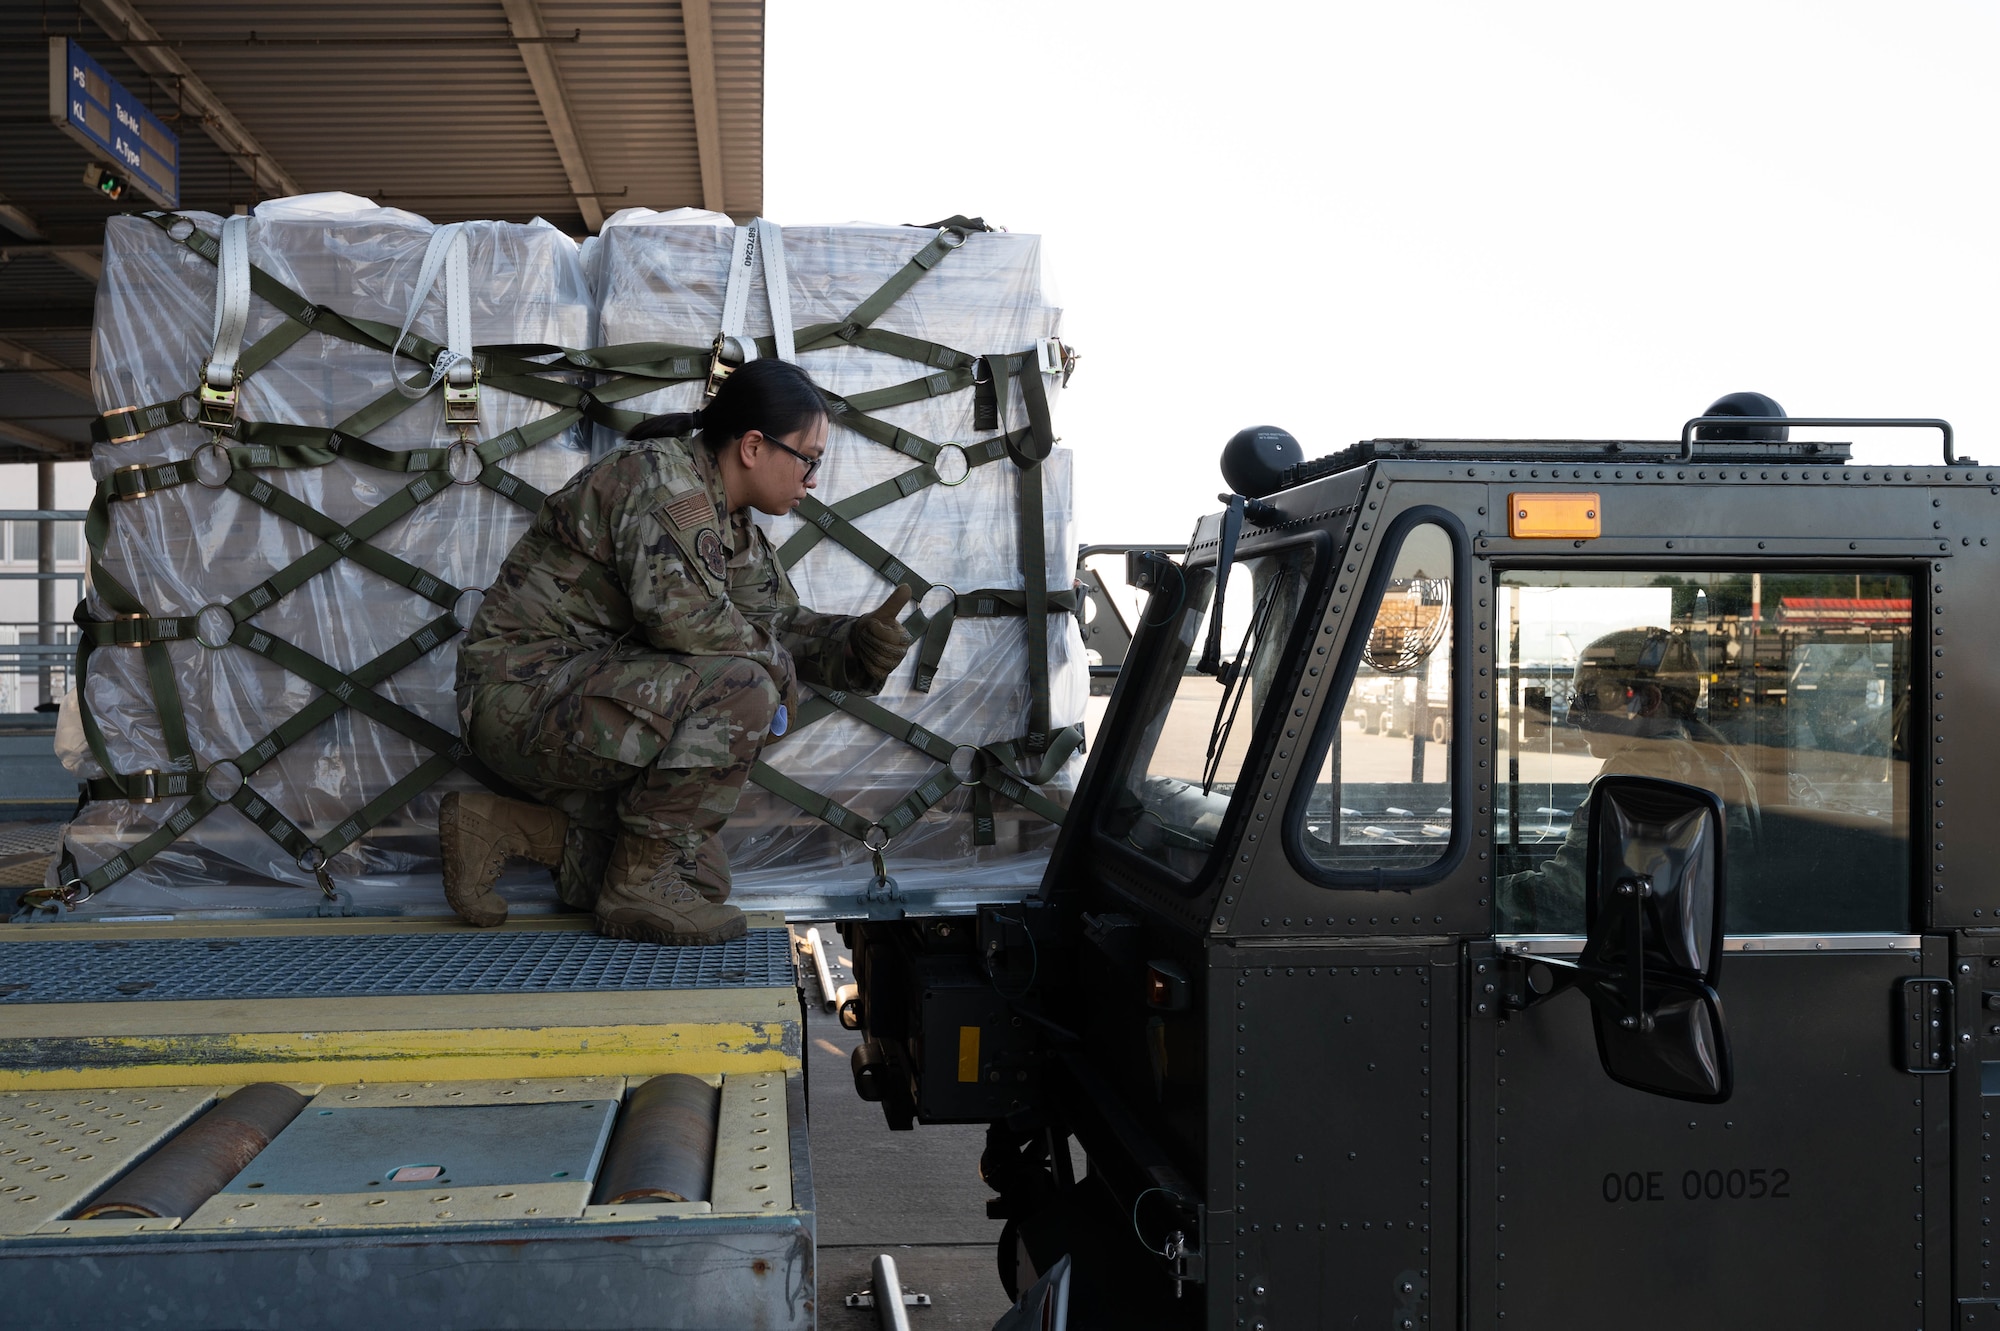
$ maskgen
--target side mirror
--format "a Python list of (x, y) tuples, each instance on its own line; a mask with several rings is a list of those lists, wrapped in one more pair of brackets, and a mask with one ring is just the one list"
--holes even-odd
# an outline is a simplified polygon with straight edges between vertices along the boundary
[(1720, 1000), (1714, 986), (1724, 943), (1724, 814), (1721, 800), (1707, 789), (1653, 778), (1615, 775), (1599, 779), (1590, 794), (1586, 898), (1587, 941), (1577, 963), (1578, 981), (1592, 1003), (1599, 1056), (1607, 1074), (1622, 1084), (1660, 1095), (1708, 1103), (1726, 1102), (1733, 1090), (1733, 1072)]
[(1546, 967), (1545, 984), (1526, 978), (1512, 986), (1506, 1005), (1527, 1008), (1571, 987), (1581, 989), (1591, 1002), (1600, 1061), (1611, 1079), (1649, 1093), (1707, 1103), (1727, 1101), (1733, 1091), (1733, 1071), (1720, 1000), (1714, 986), (1724, 941), (1724, 813), (1720, 798), (1703, 788), (1653, 778), (1616, 775), (1597, 780), (1587, 807), (1586, 942), (1576, 961), (1517, 953), (1517, 960)]

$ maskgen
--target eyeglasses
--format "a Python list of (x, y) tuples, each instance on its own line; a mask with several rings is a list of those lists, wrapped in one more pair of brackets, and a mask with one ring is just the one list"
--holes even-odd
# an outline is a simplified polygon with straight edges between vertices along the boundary
[(805, 464), (805, 470), (801, 479), (802, 483), (811, 481), (819, 467), (823, 458), (808, 456), (783, 443), (771, 434), (762, 430), (758, 431), (768, 443), (798, 459)]

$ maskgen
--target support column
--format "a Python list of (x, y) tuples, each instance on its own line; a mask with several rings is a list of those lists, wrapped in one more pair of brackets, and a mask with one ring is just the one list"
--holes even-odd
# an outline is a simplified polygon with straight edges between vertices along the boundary
[[(55, 523), (45, 518), (37, 522), (37, 570), (38, 646), (45, 653), (46, 646), (55, 641), (55, 535)], [(40, 462), (36, 464), (37, 484), (37, 508), (46, 514), (56, 508), (56, 475), (54, 462)], [(52, 692), (51, 657), (42, 653), (37, 661), (36, 676), (38, 683), (37, 710), (53, 710), (56, 702)]]

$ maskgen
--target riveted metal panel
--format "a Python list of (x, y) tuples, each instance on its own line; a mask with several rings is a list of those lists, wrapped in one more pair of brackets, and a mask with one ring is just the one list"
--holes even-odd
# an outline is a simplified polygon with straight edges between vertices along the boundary
[(1212, 982), (1228, 1052), (1214, 1055), (1217, 1119), (1229, 1134), (1210, 1164), (1211, 1321), (1218, 1310), (1276, 1327), (1350, 1325), (1417, 1329), (1454, 1324), (1456, 1301), (1456, 955), (1448, 949), (1386, 943), (1364, 947), (1239, 947), (1217, 950)]
[(2000, 1155), (2000, 999), (1987, 996), (2000, 994), (2000, 936), (1957, 937), (1954, 949), (1955, 1010), (1960, 1024), (1958, 1065), (1954, 1074), (1953, 1247), (1952, 1291), (1962, 1302), (1960, 1326), (2000, 1328), (2000, 1270), (1996, 1270), (1996, 1240), (2000, 1238), (2000, 1207), (1995, 1204), (1996, 1155)]
[(1933, 561), (1916, 603), (1930, 610), (1923, 646), (1913, 653), (1913, 693), (1908, 730), (1930, 750), (1917, 783), (1914, 836), (1934, 926), (1988, 928), (2000, 923), (2000, 880), (1991, 869), (2000, 855), (2000, 824), (1989, 815), (2000, 795), (2000, 770), (1992, 760), (1995, 715), (2000, 715), (2000, 616), (1993, 613), (1993, 588), (2000, 585), (2000, 468), (1936, 472), (1927, 514), (1951, 547), (1951, 559)]
[(1785, 1326), (1921, 1327), (1946, 1301), (1950, 1078), (1904, 1074), (1893, 1062), (1893, 999), (1899, 981), (1945, 964), (1935, 940), (1927, 952), (1731, 953), (1722, 970), (1721, 989), (1734, 1055), (1736, 1090), (1724, 1105), (1697, 1105), (1631, 1090), (1611, 1081), (1599, 1065), (1587, 998), (1574, 991), (1500, 1021), (1483, 986), (1494, 960), (1485, 944), (1473, 944), (1468, 962), (1466, 1288), (1469, 1328), (1567, 1325), (1581, 1308), (1616, 1308), (1618, 1325), (1638, 1331), (1699, 1326), (1729, 1331)]

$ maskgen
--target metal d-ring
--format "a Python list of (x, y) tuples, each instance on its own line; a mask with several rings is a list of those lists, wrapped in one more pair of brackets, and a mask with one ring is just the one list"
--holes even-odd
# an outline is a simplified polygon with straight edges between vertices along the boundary
[[(190, 458), (195, 480), (204, 487), (214, 489), (226, 488), (234, 470), (227, 448), (217, 440), (212, 439), (197, 448)], [(216, 474), (219, 466), (219, 479), (210, 479), (211, 474)]]
[[(864, 846), (878, 856), (887, 850), (893, 839), (888, 831), (879, 824), (872, 824), (862, 838)], [(879, 835), (880, 841), (875, 840)]]
[(73, 909), (87, 902), (94, 897), (95, 891), (79, 876), (60, 883), (57, 893), (57, 899), (64, 907)]
[[(235, 617), (226, 606), (220, 603), (212, 603), (197, 610), (195, 638), (204, 648), (217, 649), (230, 645), (236, 625)], [(217, 634), (216, 623), (221, 620), (227, 620), (227, 630)]]
[(971, 745), (958, 745), (953, 751), (947, 762), (948, 771), (963, 784), (977, 783), (983, 776), (987, 758), (978, 747)]
[[(971, 467), (968, 453), (962, 445), (952, 442), (938, 444), (938, 454), (933, 459), (930, 465), (940, 484), (950, 487), (962, 484), (969, 478)], [(952, 450), (958, 456), (962, 470), (955, 479), (947, 479), (938, 464), (946, 449)]]
[(203, 788), (208, 795), (220, 802), (227, 802), (240, 791), (246, 779), (240, 767), (231, 760), (220, 760), (209, 767), (203, 775)]
[[(450, 444), (447, 449), (446, 470), (453, 484), (466, 485), (477, 484), (486, 465), (478, 456), (476, 446), (468, 440), (461, 439)], [(461, 459), (470, 459), (462, 465)], [(461, 476), (461, 471), (468, 473)]]
[[(940, 583), (932, 583), (928, 588), (916, 601), (918, 612), (924, 615), (927, 620), (955, 605), (958, 595), (957, 590), (948, 584)], [(924, 604), (931, 594), (939, 591), (945, 592), (949, 598), (946, 607), (941, 607), (936, 613), (925, 608)]]

